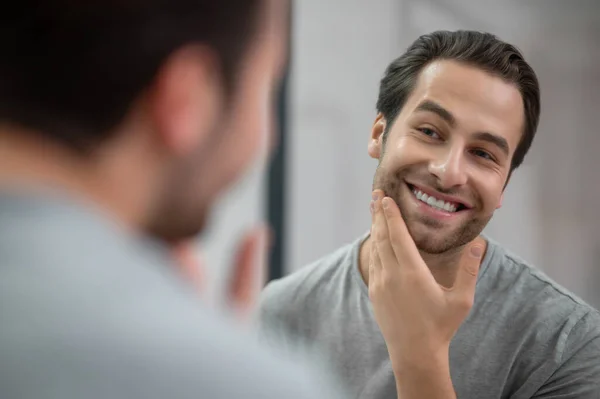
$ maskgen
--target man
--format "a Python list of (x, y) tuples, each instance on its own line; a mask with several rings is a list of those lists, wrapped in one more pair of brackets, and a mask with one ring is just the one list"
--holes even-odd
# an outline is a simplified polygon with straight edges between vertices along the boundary
[(373, 184), (372, 221), (370, 233), (290, 276), (269, 284), (262, 295), (261, 316), (266, 332), (282, 340), (289, 336), (314, 344), (328, 355), (354, 397), (365, 398), (596, 398), (600, 397), (600, 313), (480, 232), (501, 205), (503, 193), (513, 171), (521, 164), (535, 136), (540, 110), (539, 90), (536, 75), (516, 48), (487, 33), (438, 31), (418, 38), (404, 54), (390, 64), (382, 80), (377, 105), (378, 113), (369, 138), (368, 154), (379, 161)]
[[(210, 209), (222, 191), (243, 173), (263, 145), (273, 140), (267, 134), (272, 116), (272, 94), (280, 78), (285, 54), (285, 2), (265, 0), (206, 0), (28, 1), (14, 2), (11, 13), (3, 13), (0, 32), (0, 205), (0, 398), (297, 398), (334, 397), (326, 383), (314, 379), (305, 368), (292, 366), (254, 344), (254, 340), (234, 331), (240, 327), (200, 305), (193, 283), (185, 279), (171, 252), (185, 257), (184, 243), (202, 231)], [(260, 236), (252, 236), (244, 253), (254, 253)]]

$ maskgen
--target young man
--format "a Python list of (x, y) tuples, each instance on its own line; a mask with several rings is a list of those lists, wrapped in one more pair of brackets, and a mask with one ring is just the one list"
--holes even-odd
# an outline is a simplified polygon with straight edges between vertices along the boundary
[(222, 191), (243, 173), (263, 145), (272, 140), (268, 133), (273, 111), (273, 93), (279, 81), (285, 56), (285, 2), (266, 0), (143, 0), (38, 1), (22, 0), (0, 19), (0, 210), (0, 398), (9, 398), (332, 398), (326, 383), (316, 382), (304, 368), (291, 366), (254, 344), (254, 340), (234, 331), (239, 328), (203, 307), (192, 284), (184, 278), (171, 252), (202, 230), (210, 209)]
[(269, 285), (262, 294), (261, 317), (266, 331), (312, 343), (328, 354), (354, 397), (364, 398), (536, 398), (600, 398), (600, 316), (598, 312), (481, 233), (496, 209), (501, 206), (503, 193), (513, 171), (522, 163), (536, 132), (540, 110), (539, 90), (536, 75), (516, 48), (487, 33), (464, 31), (450, 32), (442, 31), (419, 37), (408, 50), (386, 69), (377, 104), (378, 113), (369, 138), (368, 155), (380, 161), (373, 182), (372, 223), (370, 233), (290, 276)]

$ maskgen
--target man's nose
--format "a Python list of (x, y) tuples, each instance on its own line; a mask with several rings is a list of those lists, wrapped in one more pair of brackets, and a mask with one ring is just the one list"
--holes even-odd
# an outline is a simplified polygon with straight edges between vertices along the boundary
[(429, 172), (435, 175), (443, 188), (450, 188), (466, 184), (467, 180), (466, 165), (465, 166), (464, 152), (459, 148), (448, 148), (435, 155), (437, 155), (429, 164)]

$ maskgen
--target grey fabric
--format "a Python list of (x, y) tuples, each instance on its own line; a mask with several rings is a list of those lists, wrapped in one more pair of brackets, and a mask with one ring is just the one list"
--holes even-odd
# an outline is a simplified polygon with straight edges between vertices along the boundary
[[(453, 339), (450, 350), (451, 376), (458, 398), (567, 398), (600, 399), (600, 316), (598, 312), (564, 289), (543, 274), (486, 237), (489, 244), (478, 278), (474, 305), (470, 314)], [(354, 398), (385, 399), (396, 398), (396, 388), (389, 358), (384, 341), (374, 318), (367, 287), (358, 270), (359, 247), (365, 236), (342, 248), (293, 274), (268, 285), (262, 295), (260, 313), (264, 338), (282, 344), (312, 344), (329, 358), (332, 365)]]
[(326, 378), (260, 347), (252, 335), (238, 331), (238, 326), (202, 307), (197, 295), (174, 271), (164, 249), (159, 244), (129, 234), (99, 210), (54, 194), (45, 197), (17, 196), (0, 193), (0, 395), (1, 399), (140, 398), (336, 398)]

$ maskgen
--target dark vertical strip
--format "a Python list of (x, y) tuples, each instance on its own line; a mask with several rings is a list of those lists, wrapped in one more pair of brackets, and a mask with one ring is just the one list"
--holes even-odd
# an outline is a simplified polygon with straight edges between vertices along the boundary
[[(277, 130), (279, 134), (278, 146), (271, 160), (268, 171), (267, 198), (266, 204), (267, 208), (267, 217), (273, 233), (273, 244), (269, 258), (269, 266), (267, 280), (269, 281), (280, 278), (284, 275), (285, 250), (286, 232), (286, 204), (285, 179), (286, 173), (287, 137), (288, 133), (287, 118), (287, 109), (289, 90), (289, 55), (288, 57), (285, 74), (280, 89), (278, 96), (277, 113), (277, 119), (278, 123)], [(290, 37), (292, 16), (292, 5), (290, 5), (288, 17), (288, 54), (291, 54), (291, 42)]]

